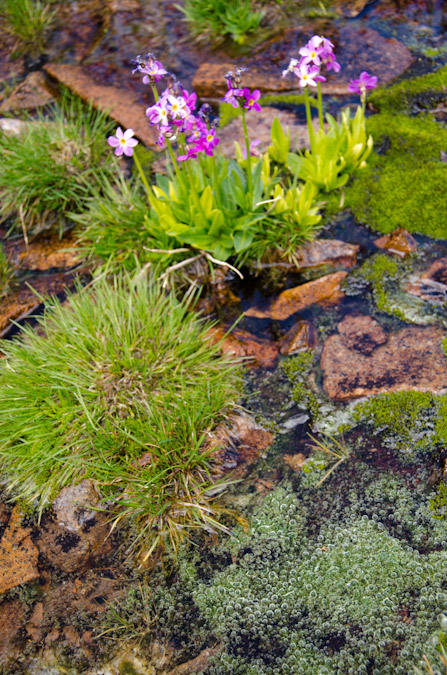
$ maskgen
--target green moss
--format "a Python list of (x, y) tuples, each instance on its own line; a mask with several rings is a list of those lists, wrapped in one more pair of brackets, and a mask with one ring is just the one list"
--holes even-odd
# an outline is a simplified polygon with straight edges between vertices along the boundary
[(424, 110), (429, 110), (435, 107), (437, 103), (445, 100), (445, 89), (447, 85), (447, 66), (443, 66), (436, 71), (413, 79), (407, 79), (386, 88), (382, 88), (378, 89), (369, 95), (368, 99), (371, 104), (382, 112), (408, 112)]
[(353, 415), (354, 422), (366, 425), (369, 434), (380, 436), (383, 444), (387, 447), (397, 450), (402, 460), (414, 461), (420, 452), (429, 453), (445, 444), (447, 440), (447, 396), (414, 391), (403, 391), (374, 396), (356, 406)]
[(307, 382), (314, 363), (314, 355), (312, 351), (308, 350), (300, 353), (282, 362), (281, 367), (293, 385), (291, 395), (293, 401), (302, 407), (308, 410), (314, 420), (317, 418), (320, 408), (320, 404), (315, 394), (310, 388)]
[(430, 504), (430, 508), (434, 511), (434, 517), (442, 519), (446, 518), (447, 514), (447, 484), (442, 481), (438, 487), (436, 495), (433, 498)]
[(436, 122), (429, 116), (422, 118), (410, 118), (403, 115), (380, 114), (369, 118), (367, 125), (368, 132), (372, 134), (377, 152), (370, 157), (369, 165), (360, 173), (346, 190), (346, 205), (350, 207), (358, 220), (378, 231), (388, 233), (403, 225), (408, 231), (439, 238), (447, 238), (447, 228), (445, 217), (447, 210), (447, 164), (441, 160), (440, 152), (447, 147), (447, 128)]
[(405, 313), (399, 305), (402, 300), (398, 295), (399, 287), (398, 283), (402, 277), (407, 272), (408, 268), (406, 263), (398, 260), (385, 253), (379, 253), (367, 259), (360, 268), (356, 269), (349, 277), (347, 283), (348, 293), (356, 294), (364, 281), (370, 286), (374, 302), (378, 311), (395, 316), (400, 319), (404, 320), (407, 318)]

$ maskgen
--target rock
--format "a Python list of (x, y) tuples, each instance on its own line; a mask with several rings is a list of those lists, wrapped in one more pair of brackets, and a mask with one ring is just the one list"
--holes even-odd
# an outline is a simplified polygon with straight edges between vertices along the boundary
[(28, 124), (24, 121), (19, 119), (9, 118), (0, 118), (0, 129), (3, 133), (11, 135), (19, 135), (24, 132), (28, 128)]
[(279, 251), (274, 250), (261, 261), (257, 262), (255, 269), (260, 270), (279, 267), (286, 270), (297, 271), (301, 271), (326, 267), (354, 267), (357, 261), (357, 254), (360, 247), (355, 244), (350, 244), (339, 240), (321, 239), (317, 239), (298, 248), (294, 253), (294, 258), (296, 262), (288, 262), (280, 257)]
[(333, 0), (334, 6), (337, 13), (345, 17), (353, 18), (357, 16), (362, 12), (366, 5), (374, 0)]
[(73, 235), (70, 233), (62, 239), (56, 234), (52, 235), (42, 236), (26, 245), (23, 239), (13, 240), (8, 240), (3, 244), (3, 248), (10, 263), (19, 270), (32, 270), (47, 271), (55, 268), (70, 269), (81, 263), (81, 258), (78, 253)]
[(327, 275), (293, 288), (283, 291), (265, 310), (255, 307), (249, 308), (244, 315), (251, 317), (265, 319), (281, 320), (286, 319), (296, 313), (313, 304), (323, 302), (327, 305), (335, 304), (343, 298), (344, 294), (340, 289), (341, 282), (345, 279), (347, 272), (342, 271)]
[(98, 507), (99, 498), (92, 481), (87, 479), (75, 486), (64, 488), (54, 503), (55, 520), (50, 517), (42, 522), (37, 543), (40, 551), (47, 561), (64, 572), (77, 572), (87, 569), (95, 559), (109, 553), (111, 549), (109, 534), (108, 518), (105, 514), (90, 507)]
[(136, 95), (127, 90), (123, 95), (123, 90), (117, 87), (100, 85), (95, 83), (88, 74), (86, 74), (81, 66), (51, 63), (44, 66), (47, 73), (87, 102), (91, 102), (94, 107), (106, 113), (124, 129), (132, 128), (139, 139), (153, 150), (160, 150), (159, 146), (155, 145), (157, 138), (156, 132), (151, 128), (145, 115), (146, 107), (138, 102)]
[[(23, 603), (17, 599), (10, 601), (6, 601), (0, 604), (0, 666), (3, 666), (9, 655), (11, 650), (14, 651), (15, 643), (22, 626), (26, 613), (26, 609)], [(3, 672), (7, 673), (10, 672), (5, 669)]]
[(231, 418), (232, 427), (228, 422), (219, 426), (216, 430), (208, 435), (208, 442), (207, 449), (212, 451), (222, 474), (231, 472), (231, 477), (240, 478), (245, 476), (252, 465), (256, 463), (260, 455), (274, 442), (274, 435), (257, 424), (251, 416), (244, 412)]
[(297, 472), (301, 471), (304, 463), (306, 459), (305, 455), (301, 453), (296, 454), (292, 455), (287, 454), (283, 455), (283, 460), (293, 471)]
[(298, 321), (281, 339), (279, 343), (280, 347), (280, 353), (284, 355), (291, 355), (303, 350), (314, 349), (316, 345), (317, 339), (315, 328), (310, 322), (304, 321)]
[(413, 236), (403, 228), (398, 228), (392, 233), (384, 236), (374, 241), (374, 243), (378, 248), (382, 248), (399, 257), (404, 258), (411, 253), (415, 251), (418, 245)]
[(205, 670), (211, 658), (217, 655), (222, 648), (222, 643), (219, 644), (211, 648), (206, 648), (196, 657), (180, 665), (169, 671), (168, 675), (192, 675), (195, 673), (199, 673)]
[(37, 642), (41, 640), (44, 636), (46, 631), (46, 627), (44, 619), (44, 606), (42, 602), (37, 602), (34, 607), (32, 614), (28, 622), (25, 627), (27, 632), (31, 639)]
[(29, 285), (23, 284), (18, 290), (11, 293), (0, 302), (0, 338), (4, 338), (14, 327), (13, 321), (17, 322), (22, 320), (33, 314), (38, 310), (42, 303), (38, 295), (43, 296), (59, 295), (68, 289), (73, 286), (74, 276), (70, 274), (57, 273), (38, 277), (32, 281), (32, 289)]
[(94, 519), (98, 512), (92, 509), (98, 507), (100, 499), (92, 479), (86, 479), (77, 485), (64, 488), (56, 499), (53, 504), (53, 508), (59, 525), (72, 532), (77, 532), (82, 529), (84, 524)]
[(441, 344), (443, 330), (437, 327), (419, 327), (411, 326), (388, 335), (387, 342), (375, 348), (371, 354), (366, 355), (347, 346), (345, 335), (338, 333), (329, 337), (326, 341), (321, 358), (321, 365), (324, 379), (323, 384), (325, 392), (333, 399), (339, 401), (348, 401), (364, 396), (381, 393), (407, 390), (440, 392), (447, 388), (447, 364)]
[[(365, 70), (379, 75), (379, 84), (382, 86), (404, 72), (411, 64), (414, 57), (408, 48), (393, 38), (385, 38), (376, 31), (370, 28), (347, 24), (340, 27), (336, 35), (325, 34), (334, 41), (337, 58), (341, 65), (341, 71), (337, 74), (329, 73), (326, 82), (322, 83), (323, 94), (336, 95), (350, 95), (347, 89), (350, 80), (358, 78), (361, 72)], [(286, 78), (281, 77), (282, 70), (286, 68), (291, 57), (297, 57), (299, 46), (304, 44), (308, 36), (302, 28), (289, 30), (278, 39), (271, 41), (270, 45), (257, 55), (258, 63), (253, 65), (253, 54), (238, 65), (250, 65), (250, 70), (243, 75), (243, 86), (260, 89), (262, 93), (283, 93), (295, 91), (300, 93), (297, 79), (291, 75)], [(225, 94), (227, 87), (224, 74), (233, 68), (233, 64), (228, 62), (223, 64), (203, 63), (199, 66), (193, 81), (193, 86), (200, 98), (215, 100), (220, 98)], [(277, 55), (283, 55), (284, 60), (279, 60)]]
[(37, 564), (39, 552), (32, 540), (30, 535), (31, 529), (21, 526), (23, 517), (16, 506), (12, 513), (7, 527), (0, 543), (0, 593), (3, 593), (10, 589), (38, 578), (39, 574)]
[(19, 84), (12, 92), (6, 100), (1, 103), (0, 108), (0, 113), (12, 112), (24, 110), (29, 111), (35, 110), (41, 108), (54, 102), (54, 97), (48, 88), (44, 74), (40, 71), (35, 71), (29, 73), (24, 81)]
[(244, 330), (237, 329), (233, 329), (229, 335), (223, 327), (216, 327), (209, 330), (209, 335), (212, 345), (222, 340), (221, 349), (222, 353), (239, 358), (244, 359), (245, 365), (258, 366), (269, 368), (274, 367), (279, 353), (279, 348), (277, 344), (266, 339), (260, 338)]
[(296, 427), (300, 425), (305, 424), (309, 419), (309, 415), (306, 413), (302, 413), (297, 415), (292, 416), (282, 423), (280, 428), (279, 433), (284, 434), (288, 433)]
[(356, 316), (350, 315), (337, 325), (340, 334), (343, 338), (344, 343), (349, 349), (354, 350), (366, 355), (370, 354), (379, 346), (387, 342), (387, 337), (386, 333), (377, 321), (371, 317), (367, 316)]
[(447, 258), (441, 258), (436, 261), (420, 276), (419, 280), (406, 286), (406, 291), (423, 299), (438, 304), (442, 304), (447, 302)]

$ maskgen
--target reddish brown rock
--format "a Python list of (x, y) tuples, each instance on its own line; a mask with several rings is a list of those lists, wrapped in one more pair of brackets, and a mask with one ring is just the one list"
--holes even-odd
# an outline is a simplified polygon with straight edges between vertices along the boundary
[(376, 320), (368, 316), (358, 315), (356, 316), (350, 315), (337, 325), (340, 334), (343, 338), (344, 343), (348, 348), (359, 352), (366, 355), (370, 354), (379, 346), (383, 344), (387, 341), (387, 336), (384, 330)]
[(81, 66), (50, 63), (45, 66), (46, 72), (86, 101), (90, 102), (97, 108), (106, 113), (124, 128), (132, 128), (139, 139), (152, 149), (159, 150), (159, 146), (155, 145), (157, 139), (156, 132), (150, 126), (145, 115), (146, 106), (139, 103), (135, 95), (128, 91), (124, 94), (122, 90), (113, 86), (106, 86), (97, 84), (86, 74)]
[(348, 272), (342, 271), (327, 275), (282, 292), (265, 310), (255, 307), (251, 308), (245, 312), (247, 317), (264, 318), (268, 318), (276, 320), (281, 320), (286, 319), (296, 313), (313, 304), (323, 302), (327, 305), (336, 304), (344, 297), (344, 293), (339, 289)]
[(447, 258), (441, 258), (436, 261), (420, 276), (419, 280), (414, 283), (410, 284), (405, 288), (407, 292), (420, 297), (425, 300), (441, 304), (447, 301)]
[(221, 347), (222, 353), (239, 358), (244, 359), (245, 364), (255, 366), (262, 366), (268, 368), (274, 367), (278, 356), (279, 348), (277, 344), (268, 340), (258, 337), (244, 330), (233, 329), (229, 335), (224, 328), (216, 327), (209, 330), (209, 336), (212, 344), (222, 341)]
[(0, 604), (0, 665), (3, 665), (9, 654), (10, 650), (14, 651), (14, 644), (17, 638), (26, 614), (26, 609), (23, 603), (17, 599), (10, 601), (6, 601)]
[(0, 104), (0, 113), (3, 113), (24, 110), (29, 111), (37, 109), (54, 102), (54, 98), (52, 94), (48, 89), (44, 74), (40, 71), (36, 71), (28, 74), (25, 80), (16, 87), (14, 89), (7, 99)]
[(280, 346), (280, 353), (284, 355), (291, 355), (301, 351), (315, 348), (317, 340), (316, 332), (314, 327), (310, 322), (304, 321), (299, 321), (282, 337), (279, 344)]
[(0, 300), (0, 338), (4, 338), (13, 327), (13, 321), (19, 321), (35, 313), (42, 303), (37, 294), (48, 296), (61, 294), (68, 288), (73, 285), (74, 276), (70, 274), (56, 273), (54, 274), (38, 277), (32, 281), (32, 288), (24, 284), (20, 289), (9, 294), (7, 297)]
[(217, 655), (222, 648), (222, 644), (221, 643), (211, 648), (207, 648), (201, 652), (198, 656), (180, 665), (169, 671), (168, 675), (191, 675), (202, 672), (207, 666), (211, 658)]
[(39, 575), (37, 567), (38, 555), (39, 553), (30, 536), (30, 529), (21, 525), (23, 517), (16, 506), (12, 513), (7, 527), (0, 543), (0, 594), (18, 585), (37, 579)]
[[(340, 27), (337, 35), (332, 36), (328, 32), (327, 37), (334, 38), (337, 58), (341, 65), (341, 71), (337, 74), (329, 73), (326, 82), (322, 83), (322, 93), (334, 95), (348, 95), (348, 81), (357, 78), (363, 70), (380, 73), (380, 85), (385, 84), (404, 72), (413, 61), (413, 56), (409, 49), (393, 38), (385, 38), (373, 29), (346, 24)], [(298, 54), (297, 44), (305, 44), (302, 29), (291, 29), (276, 40), (272, 40), (270, 47), (262, 51), (258, 64), (253, 65), (253, 55), (246, 60), (246, 65), (250, 66), (250, 70), (244, 74), (243, 86), (260, 89), (262, 93), (284, 93), (294, 91), (300, 92), (297, 79), (292, 76), (281, 78), (281, 71), (289, 65), (287, 59)], [(227, 89), (224, 74), (233, 68), (233, 64), (228, 62), (219, 64), (205, 63), (200, 65), (193, 81), (193, 87), (201, 98), (217, 99), (223, 96)], [(278, 63), (278, 53), (284, 53), (284, 62)]]
[(42, 602), (37, 602), (34, 607), (32, 614), (28, 622), (25, 627), (28, 634), (34, 641), (40, 641), (44, 637), (46, 630), (44, 610), (44, 606)]
[(256, 269), (266, 269), (274, 267), (278, 267), (289, 270), (300, 271), (310, 269), (317, 269), (323, 267), (346, 267), (350, 268), (356, 265), (359, 245), (351, 244), (338, 240), (322, 239), (318, 239), (302, 246), (294, 252), (295, 262), (288, 262), (280, 258), (278, 251), (273, 251), (262, 261), (257, 263)]
[(111, 542), (108, 536), (110, 529), (106, 515), (100, 511), (93, 509), (99, 507), (99, 496), (91, 480), (84, 480), (80, 484), (63, 489), (53, 505), (55, 519), (47, 518), (42, 524), (37, 542), (40, 551), (48, 562), (66, 572), (81, 571), (86, 569), (95, 559), (110, 552), (111, 548)]
[(344, 336), (339, 333), (328, 337), (320, 360), (324, 378), (323, 386), (327, 394), (334, 400), (347, 401), (368, 395), (395, 391), (410, 390), (440, 392), (447, 388), (447, 363), (441, 345), (443, 331), (437, 327), (419, 327), (411, 326), (389, 335), (386, 343), (376, 348), (369, 356), (348, 347)]
[(263, 452), (269, 448), (274, 440), (274, 435), (257, 424), (250, 415), (242, 413), (231, 418), (231, 423), (222, 424), (213, 432), (208, 435), (208, 443), (207, 450), (212, 451), (220, 472), (225, 473), (231, 472), (233, 478), (242, 478), (247, 474), (249, 469), (256, 462)]
[(27, 246), (23, 239), (13, 240), (7, 241), (2, 245), (10, 263), (16, 268), (20, 270), (32, 270), (47, 271), (54, 268), (70, 269), (81, 263), (81, 258), (76, 248), (75, 237), (70, 233), (62, 239), (56, 234), (38, 238)]
[(346, 17), (353, 18), (357, 16), (361, 13), (368, 3), (372, 2), (374, 0), (333, 0), (334, 6), (337, 13), (341, 15)]
[(418, 245), (413, 236), (403, 228), (399, 228), (389, 235), (385, 235), (374, 242), (377, 247), (384, 249), (397, 256), (403, 258), (415, 251)]

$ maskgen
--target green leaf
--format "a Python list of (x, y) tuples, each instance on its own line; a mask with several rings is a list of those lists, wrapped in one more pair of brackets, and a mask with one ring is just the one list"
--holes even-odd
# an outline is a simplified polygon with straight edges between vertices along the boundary
[(304, 161), (304, 159), (302, 156), (295, 153), (288, 153), (287, 158), (287, 167), (290, 172), (298, 177), (299, 177)]
[(191, 229), (189, 226), (175, 220), (172, 216), (168, 215), (161, 215), (160, 222), (167, 235), (178, 236)]
[(207, 218), (210, 216), (213, 206), (213, 201), (214, 201), (212, 189), (210, 185), (207, 185), (200, 198), (200, 203), (204, 211)]
[(232, 236), (236, 253), (239, 253), (246, 249), (250, 246), (252, 242), (254, 237), (253, 233), (247, 230), (239, 230), (234, 232)]

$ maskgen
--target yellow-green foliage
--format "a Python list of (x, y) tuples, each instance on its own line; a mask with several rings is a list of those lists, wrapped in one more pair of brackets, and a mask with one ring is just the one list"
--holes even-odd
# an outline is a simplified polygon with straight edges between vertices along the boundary
[(380, 114), (368, 119), (367, 132), (372, 134), (377, 151), (369, 159), (369, 166), (360, 174), (346, 191), (346, 205), (350, 207), (357, 219), (373, 229), (386, 233), (403, 226), (409, 231), (439, 238), (447, 238), (447, 226), (445, 216), (447, 209), (447, 164), (441, 160), (441, 150), (447, 149), (447, 128), (429, 117), (410, 118), (401, 114)]

